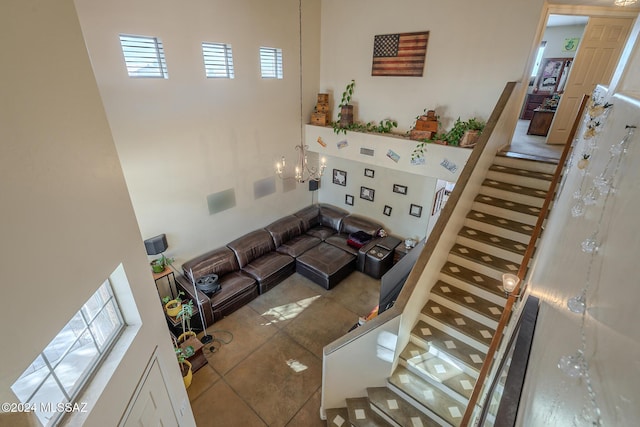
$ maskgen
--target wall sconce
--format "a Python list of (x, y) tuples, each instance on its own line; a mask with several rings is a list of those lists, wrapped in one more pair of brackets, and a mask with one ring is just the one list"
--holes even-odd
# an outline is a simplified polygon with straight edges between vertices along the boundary
[[(319, 169), (314, 167), (309, 167), (307, 159), (307, 152), (308, 146), (303, 144), (294, 146), (298, 153), (298, 161), (295, 168), (295, 173), (294, 177), (298, 183), (302, 183), (313, 180), (315, 181), (319, 181), (326, 167), (326, 160), (323, 156), (321, 160)], [(280, 162), (276, 164), (276, 174), (282, 179), (286, 178), (285, 176), (286, 163), (284, 155)]]
[[(517, 275), (509, 273), (503, 273), (502, 278), (503, 287), (506, 297), (508, 298), (516, 288), (520, 281), (520, 279)], [(519, 299), (520, 294), (514, 296)]]

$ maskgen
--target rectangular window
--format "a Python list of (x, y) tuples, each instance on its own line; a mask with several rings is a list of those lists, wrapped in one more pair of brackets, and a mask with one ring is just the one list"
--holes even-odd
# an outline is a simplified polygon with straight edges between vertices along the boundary
[(205, 70), (206, 78), (225, 78), (234, 79), (234, 72), (232, 50), (231, 45), (222, 43), (211, 43), (203, 42), (202, 47)]
[(533, 69), (532, 69), (531, 73), (531, 77), (533, 77), (537, 76), (538, 71), (541, 64), (541, 63), (546, 45), (546, 41), (542, 41), (537, 51)]
[(167, 66), (162, 42), (159, 38), (133, 35), (123, 35), (119, 35), (126, 66), (129, 77), (154, 78), (168, 78)]
[(38, 356), (10, 388), (22, 402), (38, 409), (35, 413), (44, 426), (55, 425), (63, 413), (55, 408), (57, 404), (73, 403), (80, 391), (100, 362), (106, 355), (125, 325), (119, 308), (114, 297), (109, 280), (106, 280), (100, 287)]
[(283, 79), (282, 49), (266, 47), (260, 47), (260, 52), (261, 78), (277, 79)]

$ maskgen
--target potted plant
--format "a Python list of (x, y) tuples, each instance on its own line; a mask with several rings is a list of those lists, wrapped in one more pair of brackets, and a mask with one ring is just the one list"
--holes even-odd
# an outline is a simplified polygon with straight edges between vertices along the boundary
[(162, 297), (162, 301), (164, 305), (166, 313), (171, 317), (176, 317), (181, 311), (182, 307), (181, 298), (184, 294), (184, 291), (179, 291), (175, 299), (168, 296)]
[(355, 80), (352, 79), (350, 83), (346, 86), (345, 90), (342, 95), (341, 101), (339, 105), (340, 110), (338, 113), (338, 121), (336, 124), (334, 121), (334, 131), (339, 134), (341, 127), (345, 133), (344, 129), (348, 128), (353, 122), (353, 105), (350, 104), (351, 99), (354, 89), (355, 84)]
[(152, 271), (155, 273), (160, 273), (162, 272), (176, 260), (173, 258), (168, 258), (163, 255), (162, 253), (161, 257), (152, 261), (151, 262)]
[[(192, 381), (193, 372), (191, 363), (186, 359), (192, 355), (193, 355), (193, 347), (188, 346), (184, 349), (175, 346), (175, 351), (182, 375), (185, 388), (189, 387)], [(187, 354), (189, 353), (189, 348), (191, 348), (191, 354)]]
[(465, 122), (463, 122), (465, 130), (459, 142), (460, 147), (473, 147), (476, 143), (486, 124), (486, 123), (475, 118), (472, 118)]
[(181, 309), (176, 316), (176, 319), (181, 321), (182, 333), (177, 339), (178, 343), (185, 341), (192, 336), (196, 336), (195, 332), (192, 331), (190, 321), (193, 315), (193, 300), (189, 300), (189, 302), (181, 305)]

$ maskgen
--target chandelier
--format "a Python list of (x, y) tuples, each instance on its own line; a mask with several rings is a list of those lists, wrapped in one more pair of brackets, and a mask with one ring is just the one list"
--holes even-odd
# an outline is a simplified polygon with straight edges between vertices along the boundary
[[(295, 173), (294, 177), (298, 183), (303, 183), (307, 181), (319, 181), (326, 167), (326, 159), (322, 158), (319, 167), (311, 167), (308, 163), (307, 154), (308, 146), (302, 143), (300, 145), (296, 145), (295, 148), (298, 152), (298, 160), (295, 167)], [(286, 178), (285, 174), (286, 166), (285, 156), (283, 156), (280, 162), (276, 164), (276, 174), (282, 179)]]

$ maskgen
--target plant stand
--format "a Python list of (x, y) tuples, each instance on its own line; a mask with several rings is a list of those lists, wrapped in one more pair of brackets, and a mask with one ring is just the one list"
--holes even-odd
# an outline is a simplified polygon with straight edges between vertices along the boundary
[(187, 359), (192, 365), (192, 370), (194, 373), (208, 363), (207, 359), (203, 353), (203, 345), (197, 337), (191, 337), (178, 346), (184, 350), (188, 346), (192, 346), (195, 352), (193, 356), (192, 356)]

